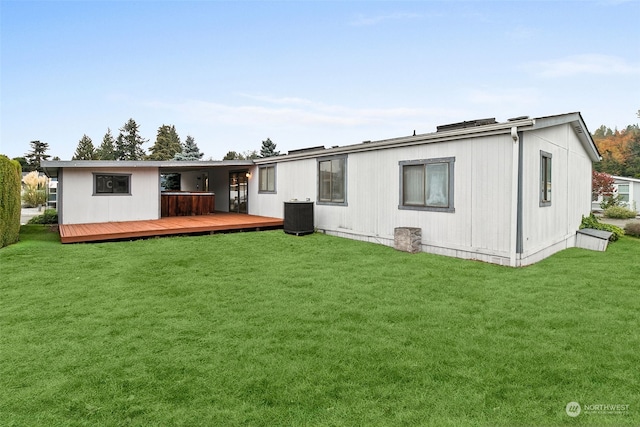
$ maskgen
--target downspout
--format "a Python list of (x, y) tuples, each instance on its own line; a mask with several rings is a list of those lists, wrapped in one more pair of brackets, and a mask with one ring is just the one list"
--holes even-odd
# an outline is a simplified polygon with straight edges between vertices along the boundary
[(512, 176), (511, 196), (510, 235), (509, 255), (510, 259), (509, 264), (512, 268), (517, 266), (518, 238), (518, 231), (520, 211), (519, 203), (520, 189), (520, 171), (521, 167), (520, 162), (520, 139), (517, 127), (513, 126), (511, 129), (511, 137), (513, 141), (512, 154)]
[(524, 132), (518, 132), (519, 140), (518, 174), (518, 190), (517, 207), (518, 213), (517, 217), (516, 240), (516, 253), (521, 256), (523, 252), (523, 158), (524, 148), (523, 143), (524, 137), (523, 139)]

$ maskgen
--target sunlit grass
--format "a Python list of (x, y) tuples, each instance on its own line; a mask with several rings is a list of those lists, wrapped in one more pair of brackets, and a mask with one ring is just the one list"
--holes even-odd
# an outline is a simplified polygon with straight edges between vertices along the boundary
[[(516, 269), (425, 254), (410, 255), (382, 246), (315, 234), (302, 237), (290, 236), (279, 231), (168, 238), (113, 243), (60, 245), (55, 235), (38, 226), (23, 227), (20, 243), (0, 250), (0, 379), (0, 425), (481, 425), (636, 425), (640, 423), (640, 241), (626, 237), (603, 253), (571, 248), (531, 267)], [(570, 400), (588, 404), (629, 404), (625, 414), (584, 414), (571, 419), (564, 409)]]

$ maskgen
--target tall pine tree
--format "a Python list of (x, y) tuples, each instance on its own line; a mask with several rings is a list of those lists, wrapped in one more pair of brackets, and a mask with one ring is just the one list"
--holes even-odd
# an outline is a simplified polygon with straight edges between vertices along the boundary
[(95, 149), (91, 139), (85, 133), (79, 142), (74, 154), (71, 160), (94, 160), (96, 157)]
[(174, 155), (174, 160), (183, 161), (190, 161), (199, 160), (205, 155), (199, 149), (195, 142), (194, 138), (191, 136), (187, 136), (183, 147), (181, 152)]
[(51, 156), (45, 153), (49, 150), (49, 144), (37, 140), (29, 142), (32, 148), (31, 151), (25, 154), (25, 157), (28, 162), (31, 169), (36, 170), (40, 172), (43, 170), (41, 166), (41, 160), (48, 160)]
[(145, 152), (142, 145), (149, 141), (140, 136), (139, 131), (139, 127), (135, 121), (131, 118), (120, 130), (115, 146), (115, 154), (116, 160), (143, 160), (145, 156)]
[(280, 152), (275, 150), (276, 148), (276, 144), (271, 141), (269, 137), (264, 141), (262, 141), (262, 146), (261, 148), (259, 158), (263, 158), (281, 155), (280, 154)]
[(174, 126), (163, 125), (159, 127), (155, 144), (148, 150), (152, 153), (146, 157), (150, 160), (172, 160), (176, 154), (182, 152), (182, 147), (180, 139)]
[(115, 140), (112, 134), (109, 128), (104, 136), (101, 145), (96, 149), (95, 160), (115, 160)]

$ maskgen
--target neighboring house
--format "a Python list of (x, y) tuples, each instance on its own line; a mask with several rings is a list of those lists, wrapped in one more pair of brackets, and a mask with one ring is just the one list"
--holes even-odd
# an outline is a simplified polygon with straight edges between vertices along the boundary
[(57, 186), (58, 184), (57, 179), (53, 178), (48, 180), (48, 185), (47, 204), (47, 208), (56, 209), (57, 209)]
[[(620, 200), (624, 206), (635, 211), (640, 215), (640, 179), (616, 176), (611, 176), (615, 180), (613, 186), (616, 194), (620, 196)], [(597, 211), (602, 211), (601, 204), (605, 198), (600, 195), (594, 195), (592, 202), (592, 210)]]
[[(583, 215), (588, 215), (591, 207), (591, 162), (599, 160), (599, 154), (580, 113), (534, 118), (520, 117), (499, 124), (492, 119), (438, 126), (438, 132), (326, 149), (322, 147), (291, 151), (286, 155), (231, 164), (224, 162), (45, 162), (45, 170), (59, 178), (58, 203), (62, 224), (160, 218), (160, 174), (181, 173), (182, 190), (210, 190), (216, 193), (216, 210), (242, 209), (250, 214), (283, 218), (283, 203), (294, 199), (315, 201), (315, 227), (323, 233), (393, 246), (395, 227), (416, 227), (422, 230), (422, 251), (513, 266), (528, 265), (575, 244), (575, 236)], [(106, 178), (127, 198), (102, 193), (100, 180)], [(194, 188), (196, 177), (208, 180), (208, 188)]]

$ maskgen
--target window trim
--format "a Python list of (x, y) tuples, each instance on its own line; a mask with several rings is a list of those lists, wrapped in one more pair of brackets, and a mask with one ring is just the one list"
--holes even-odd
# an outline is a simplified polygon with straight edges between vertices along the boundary
[[(553, 167), (552, 154), (544, 151), (540, 149), (540, 178), (539, 207), (552, 206), (552, 189), (546, 190), (548, 185), (550, 189), (553, 181)], [(544, 173), (548, 170), (548, 174)]]
[[(631, 185), (628, 183), (616, 183), (615, 185), (619, 199), (623, 204), (629, 205), (630, 203), (631, 189)], [(620, 191), (620, 186), (626, 187), (626, 191), (624, 192)], [(626, 199), (625, 201), (625, 197), (626, 195)]]
[[(277, 194), (277, 173), (276, 163), (271, 164), (261, 165), (258, 168), (258, 194)], [(268, 178), (267, 181), (266, 190), (261, 190), (262, 184), (262, 173), (261, 175), (262, 170), (267, 170), (267, 175), (270, 168), (274, 169), (273, 170), (273, 190), (268, 190)]]
[[(340, 155), (316, 158), (317, 165), (316, 166), (316, 172), (317, 182), (316, 189), (317, 191), (316, 204), (321, 205), (344, 206), (348, 206), (347, 192), (348, 184), (347, 180), (348, 174), (348, 157), (345, 153), (345, 155)], [(333, 160), (343, 160), (343, 187), (344, 201), (340, 202), (332, 201), (321, 200), (320, 198), (322, 181), (321, 178), (320, 169), (321, 163)]]
[[(443, 157), (437, 158), (399, 161), (399, 202), (398, 209), (403, 210), (411, 210), (439, 212), (455, 213), (455, 208), (454, 197), (455, 193), (454, 189), (455, 185), (455, 175), (454, 171), (455, 167), (455, 157)], [(404, 166), (408, 166), (423, 165), (426, 173), (426, 167), (430, 164), (436, 164), (439, 163), (448, 163), (448, 206), (444, 207), (412, 205), (404, 205)]]
[[(103, 172), (92, 172), (93, 186), (93, 196), (131, 196), (131, 180), (132, 174)], [(97, 180), (98, 176), (124, 177), (127, 177), (128, 185), (128, 191), (120, 193), (112, 192), (97, 192)]]

